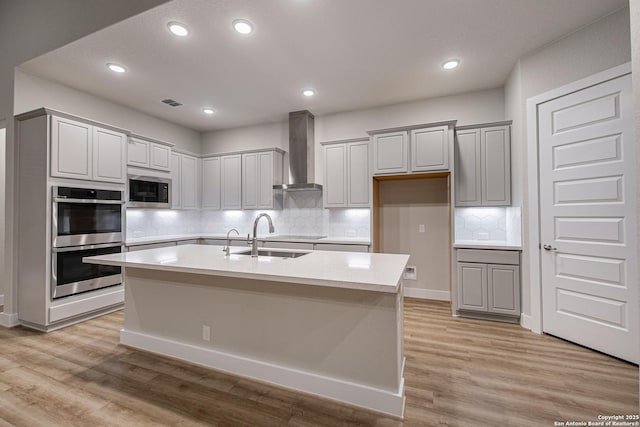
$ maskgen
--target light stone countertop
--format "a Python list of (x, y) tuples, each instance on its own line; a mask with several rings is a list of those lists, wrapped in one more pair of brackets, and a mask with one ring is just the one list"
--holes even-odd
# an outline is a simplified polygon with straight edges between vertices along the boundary
[(409, 259), (409, 255), (326, 251), (289, 251), (292, 252), (310, 252), (298, 258), (283, 258), (264, 256), (253, 258), (249, 255), (239, 255), (234, 253), (248, 250), (244, 248), (231, 248), (231, 255), (227, 257), (215, 246), (189, 244), (183, 245), (83, 258), (84, 262), (117, 266), (241, 278), (319, 286), (361, 290), (390, 293), (398, 293), (403, 273)]
[[(196, 239), (212, 239), (221, 240), (226, 239), (226, 234), (210, 233), (194, 233), (192, 234), (179, 234), (152, 236), (133, 238), (127, 238), (125, 242), (126, 246), (135, 246), (139, 245)], [(263, 235), (258, 237), (258, 241), (276, 241), (298, 243), (313, 243), (336, 244), (371, 245), (370, 239), (350, 237), (327, 237), (320, 239), (306, 239), (302, 237), (298, 238), (284, 237), (280, 237), (277, 235)], [(236, 241), (241, 240), (246, 240), (246, 235), (234, 235), (230, 239)]]
[(459, 240), (454, 242), (453, 247), (457, 249), (487, 249), (510, 250), (522, 250), (522, 245), (514, 242), (504, 241), (491, 240), (481, 241), (475, 240), (471, 241)]

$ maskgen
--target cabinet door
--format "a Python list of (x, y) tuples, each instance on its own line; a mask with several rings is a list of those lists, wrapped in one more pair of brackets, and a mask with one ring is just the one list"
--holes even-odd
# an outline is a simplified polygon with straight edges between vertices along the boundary
[(449, 155), (448, 126), (440, 126), (429, 128), (411, 130), (411, 171), (414, 172), (438, 170), (445, 170), (449, 169)]
[(355, 142), (347, 144), (347, 169), (348, 183), (347, 187), (348, 199), (348, 207), (369, 207), (370, 203), (370, 187), (372, 178), (369, 172), (369, 141), (363, 142)]
[(93, 155), (92, 130), (93, 126), (64, 118), (52, 117), (51, 150), (51, 175), (61, 177), (92, 180)]
[(408, 135), (406, 131), (396, 132), (373, 135), (374, 165), (374, 174), (387, 174), (406, 173), (408, 170)]
[(347, 144), (333, 144), (323, 146), (324, 175), (323, 200), (325, 208), (338, 207), (347, 207), (347, 183), (348, 179), (347, 172)]
[(128, 144), (128, 157), (127, 164), (132, 166), (143, 167), (149, 167), (150, 161), (149, 156), (150, 146), (150, 142), (136, 139), (130, 138)]
[(481, 206), (482, 202), (481, 189), (481, 174), (480, 133), (479, 129), (457, 131), (455, 142), (455, 153), (456, 165), (454, 173), (455, 187), (455, 206)]
[(511, 204), (510, 172), (510, 134), (508, 126), (501, 126), (481, 129), (481, 151), (482, 173), (482, 204), (486, 206), (507, 206)]
[(258, 203), (257, 207), (261, 209), (274, 209), (274, 195), (273, 186), (276, 181), (281, 181), (277, 177), (278, 171), (275, 170), (277, 162), (274, 158), (278, 155), (273, 152), (260, 152), (258, 155), (258, 179), (257, 183), (258, 187)]
[(94, 180), (121, 183), (125, 183), (126, 179), (126, 163), (125, 159), (126, 139), (126, 135), (119, 132), (93, 127), (93, 171), (92, 175)]
[(242, 209), (242, 204), (241, 190), (242, 184), (242, 162), (241, 155), (221, 156), (222, 161), (221, 166), (221, 191), (222, 209)]
[(257, 209), (258, 207), (259, 190), (258, 177), (259, 170), (258, 163), (258, 153), (242, 154), (242, 209)]
[(202, 160), (203, 173), (202, 190), (202, 209), (220, 209), (221, 177), (221, 169), (220, 164), (221, 162), (219, 157), (213, 157), (211, 158), (206, 158)]
[(488, 311), (495, 313), (520, 316), (520, 290), (519, 267), (512, 265), (504, 265), (490, 264), (487, 266), (488, 284)]
[(487, 293), (487, 264), (463, 263), (457, 263), (458, 283), (458, 308), (460, 309), (486, 312), (488, 310)]
[(150, 146), (150, 156), (149, 167), (154, 169), (165, 170), (170, 170), (170, 164), (171, 148), (168, 146), (152, 143)]
[(198, 193), (197, 180), (198, 173), (197, 164), (197, 158), (186, 155), (182, 155), (181, 164), (181, 207), (184, 209), (197, 209), (197, 191)]
[(177, 153), (172, 153), (171, 156), (171, 195), (172, 205), (170, 206), (174, 209), (177, 209), (181, 208), (181, 155)]

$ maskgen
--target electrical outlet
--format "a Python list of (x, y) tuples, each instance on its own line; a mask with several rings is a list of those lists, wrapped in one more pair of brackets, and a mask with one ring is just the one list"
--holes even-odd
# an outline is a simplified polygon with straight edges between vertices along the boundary
[(417, 268), (414, 266), (407, 266), (403, 275), (403, 279), (412, 280), (417, 280)]
[(210, 326), (206, 325), (203, 325), (202, 328), (202, 339), (205, 341), (210, 341)]
[(487, 232), (479, 232), (478, 235), (478, 240), (489, 240), (489, 233)]
[(423, 224), (419, 224), (419, 231), (420, 233), (424, 233), (425, 231), (425, 225)]

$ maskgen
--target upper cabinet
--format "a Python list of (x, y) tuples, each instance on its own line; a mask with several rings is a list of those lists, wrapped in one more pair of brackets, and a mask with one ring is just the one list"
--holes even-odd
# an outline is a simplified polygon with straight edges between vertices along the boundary
[(400, 131), (398, 132), (393, 132), (373, 135), (374, 167), (374, 174), (395, 174), (408, 172), (408, 160), (409, 156), (408, 131)]
[(418, 172), (440, 170), (445, 170), (449, 169), (449, 149), (448, 126), (440, 126), (436, 127), (421, 129), (414, 129), (410, 131), (411, 147), (411, 172)]
[(242, 208), (242, 154), (238, 154), (234, 155), (221, 156), (221, 205), (222, 209), (227, 209), (238, 210)]
[(480, 126), (476, 127), (468, 126), (456, 129), (455, 150), (455, 206), (511, 206), (511, 172), (510, 149), (510, 124), (501, 124), (484, 127)]
[(283, 156), (281, 151), (275, 151), (254, 152), (242, 154), (242, 209), (273, 209), (277, 207), (275, 201), (273, 185), (277, 185), (282, 184), (282, 164)]
[(123, 132), (99, 127), (62, 117), (51, 116), (51, 175), (57, 177), (121, 183), (126, 182), (125, 148), (126, 136)]
[(202, 209), (220, 209), (221, 205), (221, 199), (220, 195), (221, 191), (221, 161), (220, 157), (211, 157), (202, 159)]
[(172, 152), (170, 157), (171, 173), (171, 207), (174, 209), (197, 209), (198, 205), (199, 185), (200, 159), (187, 154)]
[(278, 200), (272, 186), (282, 183), (283, 175), (283, 151), (278, 149), (265, 150), (208, 157), (202, 158), (202, 209), (227, 209), (231, 210), (248, 209), (277, 209), (282, 207), (282, 203), (277, 203)]
[(370, 196), (371, 176), (369, 167), (370, 161), (369, 149), (370, 143), (368, 138), (322, 143), (324, 172), (323, 201), (324, 208), (353, 207), (370, 207)]
[(423, 125), (386, 132), (372, 131), (373, 165), (373, 175), (417, 173), (449, 170), (450, 142), (450, 127), (456, 122), (443, 122), (437, 125)]
[(128, 156), (127, 165), (132, 166), (167, 171), (171, 171), (171, 144), (151, 141), (137, 137), (133, 137), (129, 139), (128, 148)]

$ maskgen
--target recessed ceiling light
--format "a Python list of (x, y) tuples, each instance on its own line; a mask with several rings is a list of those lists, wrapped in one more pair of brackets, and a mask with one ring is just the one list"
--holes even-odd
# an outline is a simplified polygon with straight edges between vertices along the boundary
[(174, 22), (169, 22), (167, 25), (168, 29), (174, 34), (178, 36), (183, 37), (188, 36), (189, 32), (188, 28), (183, 24), (178, 22), (172, 21)]
[(123, 66), (118, 64), (112, 63), (107, 63), (107, 67), (112, 71), (118, 73), (124, 73), (127, 71), (126, 67)]
[(213, 115), (215, 111), (211, 108), (207, 107), (203, 107), (205, 108), (202, 108), (202, 112), (208, 115)]
[(309, 88), (302, 90), (302, 94), (306, 97), (311, 97), (315, 95), (316, 93), (317, 92), (313, 89)]
[(449, 59), (442, 64), (442, 68), (446, 70), (454, 69), (455, 68), (459, 66), (461, 62), (459, 59)]
[(253, 25), (250, 21), (243, 19), (237, 19), (232, 22), (233, 27), (238, 33), (246, 35), (251, 34), (253, 31)]

